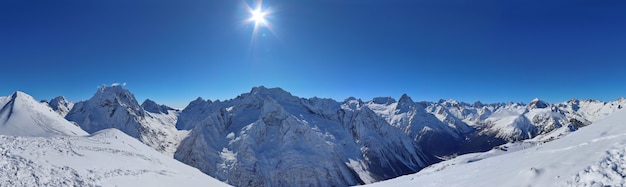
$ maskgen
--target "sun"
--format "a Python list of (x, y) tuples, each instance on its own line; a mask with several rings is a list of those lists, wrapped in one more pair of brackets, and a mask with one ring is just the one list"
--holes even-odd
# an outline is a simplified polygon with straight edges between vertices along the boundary
[[(249, 4), (243, 1), (242, 2), (248, 13), (247, 18), (243, 19), (244, 24), (248, 24), (252, 26), (252, 34), (250, 42), (251, 47), (255, 45), (258, 36), (263, 37), (267, 36), (266, 32), (272, 33), (272, 35), (275, 35), (271, 21), (276, 18), (273, 16), (275, 10), (268, 6), (263, 4), (262, 0), (256, 0), (254, 4)], [(250, 28), (247, 25), (246, 28)]]
[(250, 21), (252, 21), (256, 24), (254, 25), (265, 24), (266, 22), (265, 17), (267, 13), (262, 11), (260, 8), (258, 8), (256, 9), (251, 11), (250, 14), (251, 14)]

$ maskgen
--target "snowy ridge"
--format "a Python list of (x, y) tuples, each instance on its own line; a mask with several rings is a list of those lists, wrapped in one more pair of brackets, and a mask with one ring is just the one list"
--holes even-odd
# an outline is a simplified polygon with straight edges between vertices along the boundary
[[(565, 107), (547, 103), (535, 98), (529, 105), (520, 103), (470, 104), (449, 100), (443, 100), (437, 103), (415, 102), (405, 94), (397, 101), (390, 97), (379, 97), (367, 102), (354, 98), (348, 98), (342, 102), (317, 98), (306, 99), (296, 97), (279, 88), (254, 87), (250, 93), (243, 94), (234, 99), (225, 101), (212, 101), (199, 98), (189, 104), (181, 113), (177, 126), (181, 129), (193, 129), (188, 137), (184, 139), (176, 153), (175, 158), (200, 169), (208, 174), (237, 186), (271, 185), (275, 186), (302, 185), (335, 185), (340, 186), (373, 182), (400, 175), (438, 161), (433, 157), (446, 158), (458, 154), (489, 150), (498, 145), (532, 138), (539, 142), (553, 140), (589, 124), (583, 116), (577, 113), (567, 113)], [(325, 168), (323, 174), (307, 174), (303, 168), (290, 170), (281, 165), (285, 163), (305, 167)], [(289, 134), (293, 129), (306, 139), (295, 138), (287, 139), (281, 135)], [(288, 180), (270, 177), (284, 174), (286, 169), (295, 179)], [(619, 106), (609, 108), (605, 103), (599, 111), (616, 110)], [(348, 168), (335, 164), (333, 160), (341, 160)], [(333, 155), (317, 155), (318, 152), (338, 153)], [(319, 178), (331, 174), (336, 178)], [(317, 164), (307, 165), (313, 159)], [(395, 140), (388, 137), (400, 137)]]
[(250, 92), (231, 100), (211, 102), (200, 99), (192, 102), (182, 112), (177, 126), (184, 128), (193, 127), (191, 133), (181, 144), (175, 155), (176, 159), (198, 168), (208, 174), (236, 186), (343, 186), (367, 183), (381, 180), (416, 171), (430, 163), (428, 155), (424, 154), (414, 142), (399, 130), (391, 126), (382, 118), (357, 101), (348, 101), (341, 103), (332, 100), (315, 98), (311, 99), (298, 98), (279, 88), (256, 87)]
[(118, 85), (112, 86), (103, 86), (89, 100), (76, 103), (70, 112), (67, 114), (66, 119), (73, 121), (79, 124), (81, 128), (90, 133), (109, 128), (116, 128), (129, 135), (138, 139), (142, 142), (159, 151), (172, 156), (181, 140), (189, 132), (185, 131), (178, 131), (175, 126), (179, 112), (175, 110), (171, 110), (167, 107), (162, 107), (153, 103), (158, 106), (156, 113), (146, 111), (139, 105), (134, 96), (129, 91)]
[(83, 136), (88, 134), (77, 126), (69, 122), (56, 113), (44, 103), (40, 103), (30, 96), (22, 92), (18, 91), (7, 97), (0, 97), (0, 134), (5, 135), (28, 136), (41, 136), (45, 137), (52, 136)]
[[(561, 138), (604, 117), (626, 105), (626, 99), (609, 102), (572, 100), (554, 105), (534, 98), (528, 105), (522, 103), (470, 104), (449, 99), (436, 102), (414, 102), (406, 93), (398, 100), (388, 97), (378, 97), (366, 102), (355, 98), (348, 98), (340, 103), (332, 99), (312, 98), (299, 98), (279, 88), (256, 87), (234, 99), (223, 101), (213, 101), (200, 98), (193, 101), (182, 111), (176, 110), (148, 99), (140, 105), (129, 91), (118, 85), (101, 87), (89, 100), (73, 104), (60, 97), (55, 98), (49, 107), (29, 97), (20, 97), (19, 92), (9, 97), (0, 97), (0, 120), (29, 119), (22, 116), (48, 116), (31, 118), (39, 128), (46, 127), (40, 132), (36, 131), (20, 134), (22, 126), (8, 125), (0, 129), (10, 135), (50, 136), (77, 135), (82, 133), (62, 133), (64, 128), (79, 128), (61, 117), (65, 108), (70, 109), (65, 118), (74, 121), (88, 132), (93, 133), (113, 127), (158, 151), (190, 165), (211, 176), (236, 186), (344, 186), (371, 183), (415, 172), (444, 159), (450, 159), (459, 154), (469, 153), (427, 168), (419, 173), (444, 171), (451, 166), (458, 166), (502, 156), (514, 152), (540, 146), (545, 142)], [(596, 175), (598, 170), (606, 175), (619, 175), (607, 170), (600, 171), (597, 167), (590, 166), (569, 183), (583, 184), (590, 175)], [(620, 149), (606, 152), (612, 162), (619, 157)], [(100, 179), (77, 184), (97, 185)], [(59, 125), (55, 122), (45, 123), (52, 119), (59, 119), (64, 125)], [(490, 150), (495, 146), (500, 147), (484, 153), (473, 153)], [(125, 173), (134, 176), (138, 172)]]
[(408, 95), (403, 94), (397, 102), (391, 104), (392, 99), (382, 104), (378, 102), (374, 101), (367, 102), (366, 106), (371, 109), (379, 115), (384, 117), (389, 124), (401, 130), (421, 146), (425, 152), (435, 155), (447, 155), (454, 150), (458, 150), (461, 142), (464, 140), (464, 134), (470, 130), (465, 124), (456, 124), (458, 123), (447, 124), (441, 121), (435, 116), (427, 112), (424, 106), (413, 101)]
[(145, 186), (229, 186), (208, 176), (195, 169), (159, 153), (120, 131), (115, 129), (108, 129), (97, 132), (90, 136), (78, 137), (63, 136), (53, 137), (21, 137), (0, 135), (0, 170), (4, 173), (0, 175), (0, 186)]
[(495, 184), (502, 186), (621, 186), (625, 184), (623, 176), (626, 165), (625, 157), (626, 135), (626, 110), (619, 110), (608, 117), (595, 123), (589, 127), (583, 128), (559, 139), (545, 143), (518, 144), (516, 149), (504, 150), (493, 150), (489, 152), (465, 155), (433, 165), (415, 174), (404, 176), (390, 180), (372, 184), (369, 186), (489, 186)]

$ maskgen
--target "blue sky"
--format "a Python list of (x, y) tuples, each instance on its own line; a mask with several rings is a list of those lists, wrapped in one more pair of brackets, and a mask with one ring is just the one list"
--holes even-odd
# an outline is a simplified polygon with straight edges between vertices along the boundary
[(2, 0), (0, 6), (0, 95), (7, 95), (16, 90), (21, 90), (39, 99), (48, 99), (61, 94), (74, 101), (89, 99), (102, 84), (123, 83), (141, 101), (146, 98), (177, 107), (183, 107), (198, 96), (208, 99), (231, 99), (255, 86), (280, 87), (300, 97), (325, 97), (340, 100), (352, 96), (368, 100), (375, 96), (391, 96), (397, 98), (405, 92), (418, 102), (450, 98), (468, 102), (479, 100), (486, 102), (520, 101), (527, 102), (536, 97), (552, 102), (560, 102), (572, 98), (610, 100), (626, 95), (626, 1), (610, 0), (595, 1), (557, 0), (548, 2), (539, 0), (517, 1), (424, 0), (408, 1), (346, 0), (338, 2), (329, 0), (263, 1), (262, 7), (273, 12), (265, 17), (271, 28), (261, 26), (254, 40), (252, 34), (254, 24), (246, 21), (250, 16), (241, 0), (190, 0), (182, 1), (140, 0), (130, 1), (118, 0), (96, 1), (62, 0), (56, 1)]

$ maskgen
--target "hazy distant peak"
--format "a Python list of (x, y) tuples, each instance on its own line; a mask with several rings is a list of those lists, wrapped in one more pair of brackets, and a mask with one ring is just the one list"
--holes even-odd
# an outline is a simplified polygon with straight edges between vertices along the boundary
[(473, 103), (473, 106), (476, 107), (482, 107), (486, 105), (481, 102), (481, 101), (477, 101)]
[(387, 97), (376, 97), (372, 99), (372, 102), (376, 104), (383, 104), (387, 105), (393, 103), (397, 102), (396, 101), (395, 99), (389, 96)]
[(528, 103), (529, 108), (546, 108), (550, 105), (544, 101), (543, 101), (538, 98), (533, 99), (529, 104)]
[(257, 87), (253, 87), (250, 92), (251, 95), (259, 95), (262, 97), (269, 95), (275, 97), (291, 97), (294, 96), (290, 93), (286, 91), (281, 88), (277, 87), (273, 88), (267, 88), (263, 86), (259, 86)]
[(344, 98), (344, 102), (352, 101), (353, 100), (357, 100), (357, 98), (351, 96), (349, 97), (345, 99)]

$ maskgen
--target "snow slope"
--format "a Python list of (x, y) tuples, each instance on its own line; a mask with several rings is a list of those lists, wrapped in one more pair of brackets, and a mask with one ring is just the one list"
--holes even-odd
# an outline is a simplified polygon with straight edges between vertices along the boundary
[(30, 96), (22, 92), (18, 91), (7, 97), (0, 97), (0, 134), (5, 135), (30, 136), (61, 136), (65, 135), (72, 136), (80, 136), (87, 135), (87, 133), (77, 126), (68, 121), (63, 118), (44, 103), (40, 103)]
[(0, 186), (229, 186), (206, 175), (196, 169), (179, 162), (158, 152), (116, 129), (107, 129), (88, 136), (26, 137), (0, 135), (0, 177)]
[[(604, 119), (598, 121), (592, 125), (581, 129), (559, 139), (543, 144), (530, 145), (518, 151), (511, 150), (512, 153), (505, 154), (501, 151), (494, 151), (486, 153), (467, 155), (433, 165), (417, 173), (382, 182), (372, 184), (367, 186), (503, 186), (625, 186), (626, 182), (622, 176), (626, 176), (626, 118), (626, 110), (619, 110)], [(496, 152), (500, 152), (491, 156), (485, 156)]]

